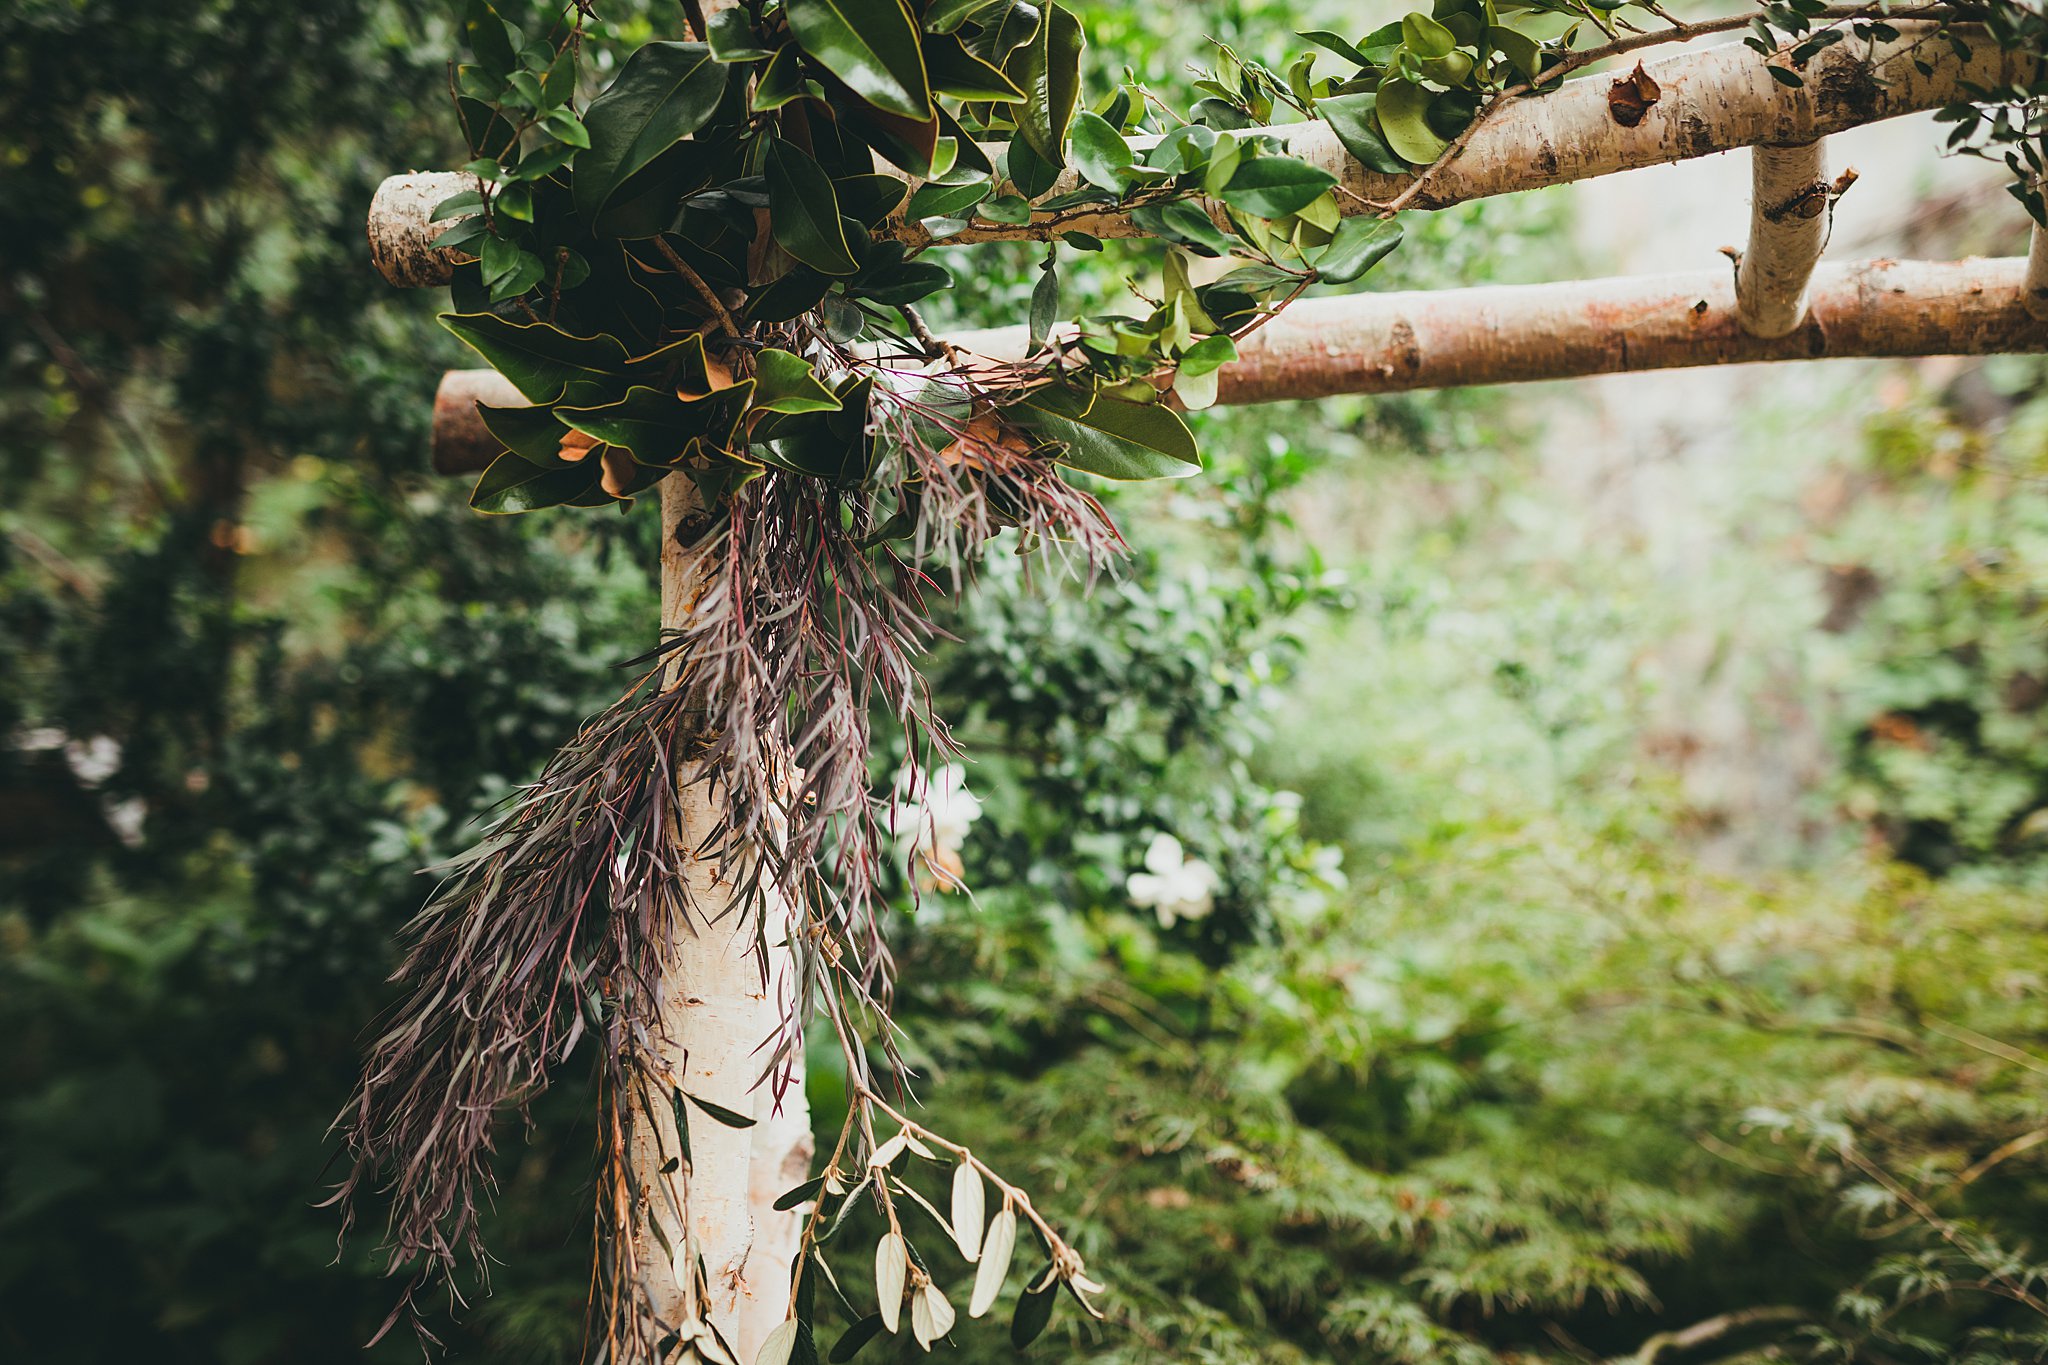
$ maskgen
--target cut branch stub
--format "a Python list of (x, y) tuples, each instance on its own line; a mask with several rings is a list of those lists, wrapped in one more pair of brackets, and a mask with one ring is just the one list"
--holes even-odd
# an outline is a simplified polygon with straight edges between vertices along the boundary
[[(1871, 262), (1822, 267), (1814, 275), (1804, 322), (1782, 337), (1763, 337), (1744, 329), (1726, 270), (1553, 284), (1323, 298), (1298, 302), (1244, 342), (1239, 360), (1220, 370), (1219, 402), (1226, 405), (1777, 360), (2048, 351), (2048, 327), (2031, 315), (2023, 297), (2029, 262), (2014, 258), (1954, 262)], [(474, 403), (516, 404), (524, 401), (492, 370), (465, 370), (444, 375), (436, 414), (434, 468), (445, 475), (479, 471), (499, 449), (476, 414)], [(950, 345), (994, 359), (1020, 359), (1029, 347), (1027, 327), (950, 335)]]
[[(1988, 41), (1972, 44), (1966, 61), (1944, 43), (1928, 43), (1933, 24), (1901, 22), (1899, 39), (1871, 44), (1838, 43), (1813, 58), (1798, 89), (1778, 84), (1761, 55), (1738, 43), (1683, 52), (1643, 66), (1660, 93), (1632, 127), (1616, 121), (1610, 102), (1611, 75), (1570, 80), (1552, 93), (1516, 98), (1488, 114), (1460, 156), (1432, 172), (1411, 207), (1429, 209), (1748, 146), (1802, 144), (1857, 126), (1942, 106), (1967, 97), (1967, 90), (2033, 80), (2034, 58)], [(441, 227), (425, 221), (434, 204), (415, 211), (404, 198), (406, 184), (428, 180), (415, 174), (388, 181), (370, 224), (373, 251), (388, 280), (403, 287), (445, 283), (452, 261), (428, 246)], [(1374, 173), (1350, 158), (1330, 125), (1318, 120), (1264, 129), (1285, 142), (1287, 153), (1336, 174), (1349, 196), (1339, 196), (1346, 213), (1370, 211), (1411, 187), (1417, 176)], [(1070, 230), (1110, 238), (1142, 235), (1125, 210), (1040, 215), (1023, 225), (976, 222), (942, 244), (1049, 238)], [(914, 246), (930, 242), (920, 224), (896, 221), (883, 229)], [(1077, 182), (1068, 171), (1048, 193), (1071, 191)], [(1915, 58), (1928, 63), (1931, 75), (1916, 69)]]
[(373, 262), (386, 281), (398, 287), (430, 287), (447, 283), (455, 266), (472, 258), (458, 250), (434, 248), (432, 244), (451, 224), (430, 221), (435, 208), (458, 193), (479, 188), (477, 178), (458, 172), (413, 172), (384, 179), (375, 194), (369, 213), (367, 231)]

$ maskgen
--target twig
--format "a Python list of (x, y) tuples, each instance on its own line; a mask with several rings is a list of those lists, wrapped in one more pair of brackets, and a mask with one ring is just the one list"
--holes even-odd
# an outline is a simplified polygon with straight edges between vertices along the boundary
[(653, 238), (658, 249), (681, 277), (685, 279), (708, 307), (728, 335), (738, 337), (741, 330), (728, 309), (704, 280), (668, 243), (660, 234)]

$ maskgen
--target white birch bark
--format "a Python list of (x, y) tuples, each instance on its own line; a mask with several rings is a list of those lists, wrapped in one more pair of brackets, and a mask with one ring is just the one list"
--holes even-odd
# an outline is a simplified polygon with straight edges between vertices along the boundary
[[(716, 881), (709, 860), (691, 859), (686, 873), (695, 932), (682, 932), (670, 946), (659, 997), (660, 1062), (685, 1092), (756, 1120), (753, 1128), (733, 1128), (694, 1109), (689, 1112), (691, 1163), (687, 1192), (688, 1225), (707, 1272), (709, 1298), (702, 1311), (748, 1363), (789, 1306), (791, 1265), (804, 1211), (774, 1211), (772, 1202), (807, 1174), (813, 1148), (800, 1051), (778, 1099), (775, 1084), (759, 1083), (776, 1036), (793, 1005), (794, 966), (787, 940), (793, 918), (789, 906), (769, 896), (765, 926), (737, 914), (733, 887)], [(669, 1105), (655, 1104), (655, 1114), (641, 1114), (632, 1156), (636, 1177), (646, 1195), (636, 1253), (656, 1293), (656, 1309), (666, 1323), (687, 1315), (687, 1266), (672, 1270), (664, 1246), (685, 1247), (675, 1210), (685, 1191), (659, 1168), (679, 1150)], [(712, 567), (691, 544), (703, 509), (689, 480), (675, 477), (662, 484), (662, 624), (666, 630), (686, 623), (703, 593)], [(711, 791), (684, 774), (675, 838), (684, 850), (697, 846), (718, 823)], [(765, 964), (756, 946), (757, 930), (768, 942)], [(677, 1194), (673, 1205), (660, 1191), (665, 1180)], [(663, 1236), (657, 1236), (647, 1220), (660, 1220)]]
[(1831, 218), (1831, 200), (1826, 178), (1825, 142), (1817, 142), (1787, 147), (1757, 145), (1752, 151), (1752, 199), (1748, 243), (1738, 264), (1736, 281), (1738, 318), (1744, 330), (1760, 338), (1779, 338), (1798, 328), (1806, 316), (1808, 284), (1823, 250)]

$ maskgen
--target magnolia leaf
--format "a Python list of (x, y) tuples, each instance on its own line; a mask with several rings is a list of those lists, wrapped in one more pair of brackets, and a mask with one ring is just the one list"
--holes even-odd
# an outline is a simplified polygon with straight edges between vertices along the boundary
[(1524, 80), (1533, 83), (1541, 73), (1541, 49), (1537, 40), (1514, 29), (1502, 26), (1488, 27), (1486, 34), (1488, 41), (1506, 57), (1518, 75)]
[(619, 402), (591, 407), (557, 407), (556, 416), (570, 427), (597, 440), (629, 451), (642, 463), (668, 465), (680, 457), (691, 439), (703, 431), (702, 409), (694, 409), (670, 392), (636, 385)]
[(571, 385), (614, 384), (626, 361), (625, 347), (612, 336), (578, 337), (546, 323), (517, 324), (491, 313), (441, 314), (441, 324), (478, 352), (532, 403), (550, 403), (562, 398)]
[(656, 41), (637, 48), (611, 85), (591, 103), (582, 120), (592, 145), (576, 158), (572, 187), (576, 210), (586, 223), (595, 223), (605, 205), (631, 175), (651, 164), (661, 154), (699, 129), (715, 108), (726, 86), (726, 71), (705, 43)]
[(800, 51), (796, 45), (788, 44), (777, 50), (758, 78), (750, 98), (750, 108), (756, 112), (766, 112), (778, 109), (806, 93), (806, 84), (801, 72)]
[(798, 260), (828, 275), (851, 275), (857, 270), (843, 227), (833, 184), (820, 165), (807, 152), (779, 137), (770, 143), (765, 168), (769, 193), (771, 228), (775, 241)]
[(1316, 112), (1328, 122), (1349, 154), (1368, 169), (1385, 174), (1401, 174), (1409, 170), (1408, 166), (1388, 145), (1375, 119), (1375, 109), (1378, 97), (1374, 91), (1326, 97), (1316, 102)]
[(586, 505), (610, 500), (598, 486), (601, 475), (600, 460), (590, 460), (545, 470), (509, 450), (500, 456), (484, 471), (470, 497), (470, 506), (483, 513), (514, 514), (567, 504)]
[(1058, 4), (1050, 4), (1031, 39), (1011, 53), (1004, 67), (1005, 74), (1026, 93), (1022, 107), (1015, 111), (1019, 134), (1045, 162), (1056, 168), (1064, 165), (1064, 144), (1079, 98), (1079, 59), (1086, 41), (1078, 21)]
[(1242, 212), (1269, 219), (1299, 212), (1334, 186), (1337, 179), (1326, 171), (1292, 157), (1265, 155), (1243, 160), (1220, 194), (1225, 203)]
[(978, 1259), (984, 1228), (985, 1204), (985, 1188), (982, 1178), (969, 1162), (961, 1160), (953, 1175), (950, 1206), (950, 1221), (954, 1238), (964, 1258), (971, 1263)]
[(927, 38), (923, 49), (931, 88), (934, 93), (964, 100), (997, 103), (1015, 103), (1026, 99), (1025, 92), (1003, 71), (967, 49), (957, 36), (946, 34)]
[(994, 186), (987, 178), (972, 181), (955, 185), (928, 182), (923, 184), (912, 194), (904, 216), (914, 222), (933, 217), (952, 218), (962, 217), (989, 196)]
[(1057, 384), (1034, 391), (1005, 411), (1021, 425), (1045, 439), (1066, 445), (1058, 462), (1108, 479), (1127, 480), (1192, 476), (1202, 465), (1194, 438), (1178, 415), (1158, 404), (1142, 404), (1091, 393), (1071, 384)]
[(772, 52), (760, 46), (744, 8), (738, 6), (722, 10), (709, 17), (706, 37), (712, 54), (721, 62), (732, 63), (751, 61), (769, 57)]
[(879, 1312), (884, 1328), (892, 1334), (899, 1329), (908, 1266), (908, 1248), (900, 1232), (890, 1231), (879, 1240), (876, 1252), (875, 1273)]
[(557, 468), (572, 463), (561, 454), (561, 444), (569, 429), (545, 406), (495, 407), (478, 402), (477, 410), (487, 429), (507, 449), (539, 467)]
[(1007, 0), (933, 0), (924, 14), (924, 27), (931, 33), (952, 33), (977, 12), (1005, 2)]
[(1450, 145), (1429, 126), (1427, 116), (1432, 93), (1420, 84), (1398, 79), (1382, 81), (1377, 94), (1376, 114), (1386, 141), (1394, 153), (1413, 166), (1430, 165)]
[(1044, 194), (1057, 182), (1060, 166), (1043, 158), (1020, 132), (1009, 144), (1006, 163), (1008, 177), (1021, 196), (1029, 199)]
[(1206, 375), (1239, 358), (1234, 340), (1227, 334), (1218, 333), (1203, 339), (1187, 349), (1180, 357), (1178, 363), (1179, 372), (1185, 374)]
[(1007, 1203), (990, 1221), (987, 1233), (979, 1250), (979, 1259), (969, 1307), (969, 1317), (979, 1318), (987, 1312), (999, 1295), (1011, 1264), (1017, 1233), (1017, 1216)]
[(1361, 217), (1346, 219), (1339, 227), (1334, 238), (1315, 265), (1318, 278), (1322, 282), (1342, 284), (1359, 278), (1398, 247), (1404, 231), (1398, 223)]
[(917, 120), (930, 120), (933, 111), (918, 31), (901, 0), (786, 0), (783, 12), (798, 43), (858, 95), (882, 111)]
[(1186, 245), (1205, 257), (1216, 257), (1228, 254), (1235, 245), (1230, 237), (1218, 228), (1200, 204), (1189, 200), (1175, 200), (1167, 203), (1142, 205), (1132, 212), (1132, 220), (1148, 234)]
[(818, 379), (811, 365), (795, 354), (777, 348), (765, 348), (756, 357), (756, 384), (752, 406), (766, 411), (792, 414), (837, 410), (840, 406), (840, 399)]

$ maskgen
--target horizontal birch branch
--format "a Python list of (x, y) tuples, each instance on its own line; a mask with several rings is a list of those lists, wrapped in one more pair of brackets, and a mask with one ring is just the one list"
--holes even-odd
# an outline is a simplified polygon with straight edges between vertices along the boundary
[[(1825, 49), (1806, 66), (1802, 87), (1786, 88), (1771, 77), (1764, 56), (1737, 42), (1688, 51), (1645, 64), (1661, 93), (1633, 128), (1616, 122), (1607, 100), (1613, 77), (1597, 75), (1570, 80), (1551, 93), (1511, 98), (1488, 113), (1457, 157), (1431, 170), (1408, 206), (1431, 209), (1750, 146), (1811, 143), (1829, 133), (1942, 106), (1964, 97), (1967, 89), (2033, 79), (2033, 57), (2004, 51), (1988, 39), (1974, 44), (1966, 62), (1945, 43), (1927, 41), (1933, 24), (1899, 23), (1899, 39), (1865, 45), (1849, 39)], [(446, 225), (426, 221), (435, 204), (476, 182), (451, 171), (390, 177), (379, 189), (368, 220), (373, 259), (391, 284), (416, 288), (445, 282), (459, 256), (430, 246)], [(1283, 140), (1289, 153), (1337, 175), (1347, 194), (1339, 199), (1346, 212), (1367, 212), (1412, 188), (1419, 176), (1372, 173), (1349, 156), (1328, 123), (1312, 121), (1260, 129)], [(1020, 225), (976, 224), (938, 244), (1048, 238), (1072, 230), (1106, 238), (1142, 235), (1125, 211), (1069, 210)], [(932, 242), (920, 224), (895, 221), (884, 229), (915, 246)], [(1068, 171), (1049, 194), (1071, 190), (1077, 183)], [(1912, 65), (1916, 55), (1933, 69), (1925, 76)]]
[[(2026, 259), (2004, 258), (1943, 263), (1878, 261), (1822, 266), (1813, 275), (1804, 321), (1786, 335), (1760, 338), (1741, 325), (1732, 270), (1561, 283), (1319, 298), (1297, 302), (1244, 341), (1239, 360), (1220, 371), (1219, 403), (1232, 405), (1766, 361), (2048, 351), (2048, 324), (2031, 316), (2025, 297)], [(433, 467), (446, 475), (481, 470), (501, 449), (476, 415), (475, 404), (519, 405), (521, 396), (493, 370), (459, 370), (445, 374), (435, 402)], [(1019, 359), (1028, 347), (1027, 328), (1018, 327), (951, 335), (959, 348), (996, 359)]]

